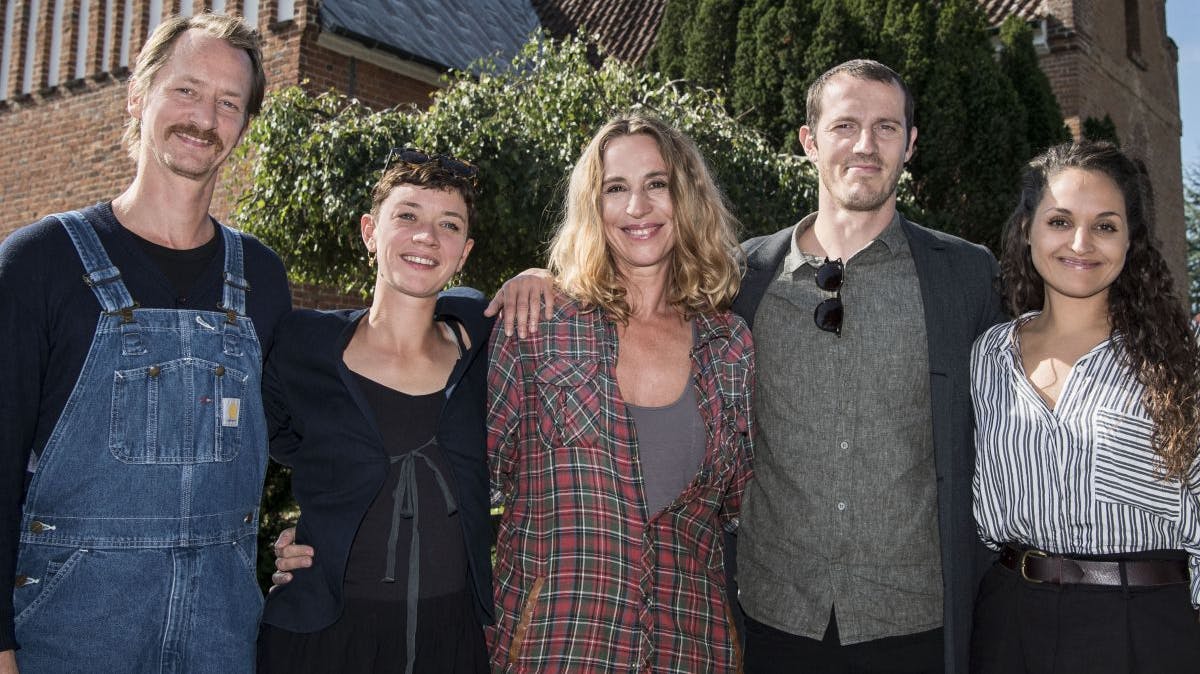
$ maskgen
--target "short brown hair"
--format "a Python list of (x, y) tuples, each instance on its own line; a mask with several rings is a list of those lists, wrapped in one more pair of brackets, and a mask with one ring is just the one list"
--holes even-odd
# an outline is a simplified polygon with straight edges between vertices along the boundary
[[(130, 79), (130, 92), (143, 98), (149, 90), (154, 78), (170, 57), (176, 40), (187, 30), (196, 29), (216, 38), (226, 41), (231, 47), (244, 50), (250, 58), (253, 77), (249, 101), (246, 110), (245, 123), (260, 110), (265, 93), (266, 79), (262, 64), (260, 40), (258, 33), (239, 17), (206, 12), (190, 17), (175, 16), (163, 22), (147, 40), (140, 51)], [(140, 119), (131, 116), (127, 122), (123, 138), (130, 157), (136, 160), (140, 149)]]
[(874, 81), (896, 85), (902, 90), (904, 97), (904, 119), (906, 139), (911, 136), (910, 132), (914, 124), (913, 119), (915, 108), (915, 103), (910, 90), (899, 74), (891, 68), (877, 61), (866, 59), (857, 59), (838, 64), (821, 75), (808, 87), (806, 101), (806, 125), (814, 129), (818, 123), (821, 111), (821, 100), (825, 86), (832, 78), (843, 74), (858, 80)]
[(456, 173), (442, 166), (436, 160), (419, 164), (400, 161), (387, 168), (374, 188), (372, 194), (371, 214), (378, 219), (381, 206), (393, 189), (403, 184), (409, 184), (419, 187), (449, 191), (456, 191), (462, 198), (467, 208), (467, 229), (468, 235), (476, 218), (476, 195), (473, 179)]

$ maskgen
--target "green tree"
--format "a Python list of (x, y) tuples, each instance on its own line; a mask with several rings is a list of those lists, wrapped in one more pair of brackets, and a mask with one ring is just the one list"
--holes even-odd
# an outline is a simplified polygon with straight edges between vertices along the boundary
[(1119, 147), (1120, 142), (1116, 127), (1110, 115), (1106, 113), (1102, 119), (1091, 116), (1085, 118), (1081, 126), (1081, 136), (1085, 139), (1096, 141), (1108, 141)]
[(920, 129), (916, 152), (910, 164), (916, 200), (927, 212), (930, 225), (997, 249), (1003, 222), (1014, 203), (1021, 167), (1028, 158), (1028, 144), (1024, 139), (1024, 122), (1016, 92), (996, 64), (983, 16), (973, 0), (945, 0), (939, 9), (933, 51), (947, 56), (933, 60), (924, 91), (919, 92), (917, 121)]
[(743, 0), (673, 0), (667, 3), (655, 43), (646, 60), (647, 67), (677, 79), (685, 79), (694, 85), (722, 90), (727, 90), (735, 58), (736, 34), (730, 27), (736, 26)]
[(1070, 130), (1064, 124), (1061, 110), (1054, 95), (1048, 78), (1039, 66), (1037, 53), (1033, 45), (1033, 32), (1028, 23), (1013, 15), (1006, 18), (1001, 26), (999, 35), (1002, 46), (999, 63), (1002, 71), (1014, 85), (1024, 113), (1025, 125), (1025, 140), (1028, 144), (1027, 155), (1035, 156), (1050, 147), (1071, 140)]
[(730, 86), (732, 109), (739, 119), (762, 131), (775, 146), (793, 152), (798, 150), (796, 135), (804, 107), (804, 92), (809, 84), (803, 65), (812, 17), (810, 3), (805, 0), (755, 0), (745, 5), (738, 18), (737, 42)]

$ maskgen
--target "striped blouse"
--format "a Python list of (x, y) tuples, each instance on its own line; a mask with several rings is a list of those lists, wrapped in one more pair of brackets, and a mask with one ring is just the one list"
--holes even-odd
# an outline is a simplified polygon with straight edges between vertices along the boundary
[(976, 418), (976, 471), (974, 479), (974, 512), (981, 540), (995, 550), (1010, 541), (1058, 554), (1117, 554), (1160, 549), (1184, 549), (1188, 554), (1192, 578), (1191, 593), (1193, 605), (1200, 605), (1200, 462), (1193, 463), (1186, 485), (1177, 480), (1163, 481), (1160, 461), (1150, 445), (1153, 426), (1141, 402), (1143, 387), (1118, 360), (1119, 333), (1093, 348), (1072, 366), (1055, 408), (1051, 411), (1023, 374), (1016, 328), (1037, 314), (1033, 311), (1014, 321), (992, 327), (974, 343), (971, 360), (971, 389)]

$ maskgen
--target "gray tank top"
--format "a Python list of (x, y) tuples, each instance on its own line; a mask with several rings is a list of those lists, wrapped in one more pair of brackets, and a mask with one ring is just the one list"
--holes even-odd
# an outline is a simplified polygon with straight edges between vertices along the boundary
[(648, 517), (652, 517), (668, 506), (681, 494), (698, 472), (704, 457), (706, 433), (699, 409), (694, 385), (690, 377), (679, 399), (665, 407), (643, 407), (627, 404), (637, 434), (637, 449), (642, 475)]

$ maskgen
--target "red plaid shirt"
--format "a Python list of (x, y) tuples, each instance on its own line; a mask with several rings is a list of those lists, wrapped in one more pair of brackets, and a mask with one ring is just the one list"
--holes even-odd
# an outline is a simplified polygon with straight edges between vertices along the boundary
[(752, 336), (743, 321), (728, 312), (696, 318), (698, 341), (691, 354), (693, 379), (708, 440), (702, 466), (684, 492), (661, 513), (646, 514), (632, 421), (619, 396), (616, 382), (617, 332), (601, 311), (584, 312), (573, 302), (562, 307), (528, 339), (507, 338), (499, 328), (494, 332), (489, 383), (488, 441), (492, 486), (504, 507), (496, 548), (496, 624), (487, 630), (494, 672), (726, 672), (738, 669), (734, 632), (724, 592), (722, 525), (736, 519), (743, 489), (751, 474), (750, 401), (753, 378)]

